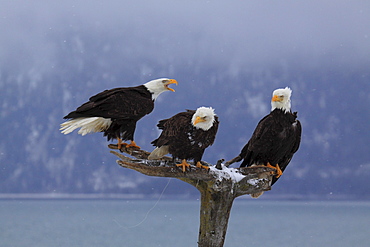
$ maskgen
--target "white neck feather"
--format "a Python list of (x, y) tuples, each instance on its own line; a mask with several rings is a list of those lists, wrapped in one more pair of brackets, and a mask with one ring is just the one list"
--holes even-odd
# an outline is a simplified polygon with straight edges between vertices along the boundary
[(148, 89), (151, 94), (152, 92), (152, 100), (156, 100), (157, 97), (162, 93), (166, 91), (167, 91), (163, 85), (162, 82), (164, 80), (168, 78), (160, 78), (162, 79), (158, 79), (152, 80), (144, 84), (144, 86)]
[(286, 113), (286, 112), (290, 112), (291, 110), (291, 106), (290, 99), (285, 102), (273, 102), (272, 100), (271, 105), (271, 111), (272, 111), (277, 108), (278, 109), (280, 109)]

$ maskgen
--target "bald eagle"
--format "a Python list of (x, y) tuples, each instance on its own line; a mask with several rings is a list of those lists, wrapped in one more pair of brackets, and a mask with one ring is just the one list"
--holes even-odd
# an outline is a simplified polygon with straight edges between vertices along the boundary
[(186, 161), (192, 158), (197, 167), (208, 169), (208, 166), (204, 166), (200, 163), (205, 149), (214, 143), (215, 138), (218, 128), (219, 123), (218, 118), (211, 107), (199, 107), (196, 111), (192, 110), (188, 110), (177, 114), (170, 118), (159, 121), (158, 128), (162, 130), (160, 137), (156, 139), (151, 143), (156, 147), (149, 156), (148, 159), (159, 159), (168, 153), (172, 154), (174, 161), (177, 157), (182, 160), (182, 163), (176, 166), (181, 167), (184, 173), (186, 168), (190, 166)]
[[(90, 98), (89, 101), (83, 104), (74, 111), (65, 116), (64, 119), (71, 119), (61, 124), (60, 130), (63, 134), (67, 134), (79, 128), (78, 134), (85, 135), (94, 132), (103, 132), (108, 140), (114, 139), (118, 139), (118, 148), (120, 149), (122, 144), (128, 147), (134, 147), (141, 148), (134, 142), (134, 134), (137, 121), (152, 111), (154, 107), (154, 100), (164, 91), (176, 91), (168, 86), (171, 84), (177, 84), (177, 81), (173, 79), (162, 78), (160, 79), (152, 80), (142, 85), (134, 87), (123, 87), (106, 90)], [(130, 144), (122, 143), (122, 141), (130, 140)]]
[[(243, 148), (235, 161), (244, 160), (239, 167), (246, 167), (254, 165), (265, 165), (275, 168), (277, 171), (276, 175), (273, 177), (271, 185), (273, 185), (279, 178), (288, 165), (292, 158), (294, 153), (299, 149), (301, 138), (301, 125), (297, 118), (297, 112), (292, 113), (290, 99), (292, 90), (287, 87), (280, 89), (276, 89), (273, 93), (271, 104), (272, 108), (270, 113), (259, 122), (252, 136), (248, 142)], [(259, 197), (262, 193), (250, 195), (253, 197)]]

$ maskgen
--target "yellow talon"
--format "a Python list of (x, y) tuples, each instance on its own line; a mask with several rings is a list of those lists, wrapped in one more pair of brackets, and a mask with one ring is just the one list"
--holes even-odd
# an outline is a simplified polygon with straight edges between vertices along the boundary
[(277, 163), (275, 167), (273, 166), (268, 162), (266, 166), (272, 168), (276, 169), (276, 178), (279, 178), (283, 173), (278, 164)]
[(117, 138), (118, 142), (117, 144), (118, 150), (121, 150), (122, 146), (125, 146), (127, 148), (131, 148), (131, 147), (140, 149), (140, 146), (136, 146), (138, 145), (135, 143), (136, 142), (132, 140), (130, 143), (130, 144), (122, 142), (122, 139), (121, 138)]
[(135, 142), (135, 141), (132, 140), (130, 143), (131, 144), (124, 143), (126, 144), (126, 148), (131, 148), (132, 147), (140, 149), (140, 145), (139, 147)]
[(181, 167), (180, 166), (182, 167), (182, 171), (185, 172), (186, 171), (186, 167), (190, 167), (190, 166), (186, 161), (186, 159), (183, 159), (181, 164), (176, 164), (177, 167)]
[(276, 178), (279, 178), (283, 173), (278, 164), (276, 164), (277, 173)]
[(202, 163), (198, 161), (196, 164), (196, 167), (206, 169), (206, 170), (211, 169), (207, 166), (205, 166), (201, 164)]

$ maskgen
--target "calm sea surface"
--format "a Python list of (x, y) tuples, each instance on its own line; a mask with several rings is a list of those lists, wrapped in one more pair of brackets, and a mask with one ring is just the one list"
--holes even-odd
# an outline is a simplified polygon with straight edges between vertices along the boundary
[[(162, 246), (177, 246), (182, 247), (197, 246), (197, 242), (199, 222), (199, 200), (185, 201), (181, 200), (175, 201), (163, 200), (159, 201), (125, 200), (0, 200), (0, 246), (35, 246), (39, 247), (64, 246)], [(250, 246), (327, 246), (349, 246), (353, 247), (362, 246), (370, 246), (370, 202), (304, 202), (245, 200), (235, 200), (231, 214), (226, 238), (225, 247)]]

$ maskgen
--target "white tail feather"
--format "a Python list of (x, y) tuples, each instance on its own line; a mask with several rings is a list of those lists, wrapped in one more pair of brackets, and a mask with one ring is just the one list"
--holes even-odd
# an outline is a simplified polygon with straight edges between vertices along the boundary
[(79, 128), (82, 128), (77, 133), (83, 136), (89, 133), (98, 132), (100, 132), (106, 130), (110, 125), (112, 123), (111, 119), (107, 119), (100, 117), (91, 117), (87, 118), (78, 118), (67, 121), (61, 124), (61, 128), (60, 129), (62, 134), (68, 134), (75, 130)]
[(154, 149), (148, 157), (148, 159), (152, 160), (155, 159), (159, 159), (163, 157), (165, 155), (169, 153), (169, 146), (167, 145), (159, 147), (158, 147)]

